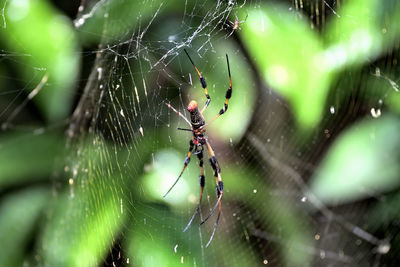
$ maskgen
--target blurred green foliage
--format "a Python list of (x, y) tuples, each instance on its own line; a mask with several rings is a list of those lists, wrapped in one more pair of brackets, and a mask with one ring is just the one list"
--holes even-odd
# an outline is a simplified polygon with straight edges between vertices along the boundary
[(71, 103), (73, 95), (71, 89), (75, 84), (78, 76), (79, 62), (79, 57), (77, 51), (78, 46), (75, 32), (65, 17), (60, 14), (45, 0), (11, 0), (5, 2), (4, 8), (5, 26), (1, 31), (0, 39), (6, 45), (6, 49), (20, 55), (23, 60), (22, 64), (17, 67), (21, 74), (21, 78), (29, 84), (29, 91), (39, 87), (42, 78), (45, 84), (38, 95), (33, 97), (33, 101), (37, 104), (44, 116), (50, 123), (67, 117), (71, 110)]
[(1, 253), (0, 254), (0, 266), (21, 266), (24, 260), (27, 260), (34, 255), (26, 257), (24, 249), (27, 243), (31, 240), (38, 221), (43, 222), (41, 218), (44, 214), (44, 210), (50, 197), (50, 192), (49, 188), (43, 187), (32, 187), (3, 198), (0, 205), (0, 238), (3, 244)]
[(278, 6), (269, 5), (259, 10), (250, 10), (248, 20), (243, 27), (242, 35), (246, 45), (255, 61), (265, 82), (284, 96), (291, 104), (293, 108), (293, 112), (298, 120), (300, 126), (309, 130), (318, 122), (320, 118), (331, 79), (330, 75), (321, 65), (321, 61), (319, 57), (323, 50), (322, 43), (314, 31), (312, 31), (307, 23), (307, 18), (295, 17), (285, 8)]
[[(313, 259), (298, 246), (313, 247), (312, 230), (307, 225), (308, 220), (298, 206), (290, 204), (282, 197), (272, 198), (269, 177), (259, 177), (260, 170), (244, 160), (228, 161), (233, 149), (243, 158), (257, 158), (256, 154), (243, 156), (238, 146), (251, 126), (256, 134), (263, 135), (262, 127), (250, 121), (265, 124), (258, 95), (269, 93), (254, 81), (258, 76), (289, 103), (298, 127), (290, 131), (294, 135), (301, 133), (312, 134), (324, 127), (328, 98), (338, 80), (349, 85), (349, 80), (343, 81), (342, 73), (349, 70), (356, 72), (396, 46), (399, 35), (400, 6), (392, 1), (373, 1), (349, 0), (334, 14), (320, 33), (310, 26), (310, 19), (303, 14), (290, 11), (287, 6), (271, 4), (238, 9), (238, 18), (248, 17), (237, 32), (241, 44), (218, 34), (213, 50), (199, 59), (195, 50), (204, 43), (203, 36), (185, 44), (193, 50), (193, 58), (206, 78), (212, 100), (206, 115), (210, 119), (222, 108), (228, 83), (225, 52), (230, 58), (234, 91), (227, 114), (209, 127), (212, 142), (225, 144), (232, 138), (231, 148), (224, 148), (220, 161), (225, 181), (224, 209), (228, 217), (242, 203), (256, 215), (257, 225), (247, 225), (225, 231), (220, 227), (210, 249), (206, 253), (201, 246), (212, 230), (212, 224), (203, 229), (193, 225), (187, 233), (181, 233), (190, 215), (181, 211), (194, 209), (199, 188), (192, 178), (198, 175), (197, 162), (189, 167), (181, 182), (166, 199), (161, 198), (182, 166), (190, 135), (173, 130), (180, 122), (171, 114), (170, 125), (155, 126), (153, 119), (158, 107), (150, 107), (146, 90), (153, 94), (163, 77), (157, 76), (147, 64), (167, 49), (159, 45), (151, 51), (142, 51), (145, 61), (131, 57), (124, 79), (126, 92), (144, 99), (137, 107), (142, 109), (144, 129), (126, 119), (121, 111), (115, 110), (100, 118), (110, 124), (110, 142), (104, 132), (94, 132), (70, 146), (66, 157), (64, 149), (64, 135), (46, 130), (42, 133), (15, 131), (0, 135), (0, 185), (3, 190), (19, 185), (23, 190), (5, 192), (0, 204), (0, 239), (9, 244), (0, 254), (0, 265), (15, 265), (38, 261), (51, 266), (90, 266), (104, 264), (115, 246), (123, 245), (124, 258), (141, 266), (175, 266), (179, 264), (191, 266), (194, 260), (210, 256), (215, 265), (238, 266), (253, 266), (262, 262), (242, 232), (256, 227), (280, 234), (279, 253), (287, 266), (307, 266)], [(23, 56), (18, 67), (20, 79), (27, 82), (27, 94), (39, 86), (40, 92), (31, 99), (49, 125), (66, 117), (72, 109), (72, 98), (78, 75), (80, 48), (77, 36), (83, 45), (99, 44), (100, 49), (122, 43), (139, 32), (137, 42), (157, 43), (159, 39), (173, 39), (171, 53), (178, 55), (181, 49), (172, 50), (178, 42), (183, 42), (182, 36), (170, 36), (165, 27), (173, 27), (172, 16), (194, 9), (200, 14), (206, 16), (215, 3), (208, 2), (200, 8), (189, 1), (184, 8), (179, 1), (103, 1), (87, 5), (83, 12), (91, 16), (75, 19), (76, 29), (45, 0), (10, 0), (5, 3), (6, 28), (2, 29), (1, 41), (9, 51)], [(385, 86), (389, 114), (352, 125), (337, 136), (312, 177), (309, 188), (320, 200), (329, 205), (366, 199), (372, 194), (383, 194), (398, 187), (398, 160), (399, 104), (398, 87)], [(182, 54), (167, 67), (170, 73), (192, 73), (193, 83), (185, 91), (190, 99), (205, 99), (193, 68)], [(176, 92), (188, 78), (173, 76), (170, 80), (177, 80), (168, 96), (182, 111), (187, 103)], [(391, 209), (385, 220), (375, 220), (379, 226), (394, 218), (400, 209), (395, 205), (390, 205)], [(205, 192), (213, 198), (215, 186), (208, 178)], [(106, 94), (119, 93), (112, 79)], [(203, 23), (203, 16), (192, 17), (193, 26)], [(365, 99), (372, 98), (374, 87), (367, 86)], [(49, 179), (55, 173), (57, 178), (51, 191)], [(34, 238), (34, 252), (24, 250)], [(379, 214), (383, 207), (379, 206), (371, 214)], [(116, 66), (107, 75), (119, 73)], [(118, 128), (128, 128), (129, 135)], [(119, 130), (123, 137), (112, 135)], [(241, 55), (244, 48), (249, 58)], [(123, 95), (114, 95), (119, 102)], [(233, 12), (228, 19), (235, 21)], [(47, 184), (38, 188), (37, 182)], [(146, 89), (145, 80), (151, 85)], [(40, 218), (44, 213), (46, 220)]]
[(398, 164), (400, 147), (400, 141), (397, 137), (400, 130), (400, 123), (398, 118), (390, 116), (383, 116), (381, 119), (365, 121), (354, 125), (340, 136), (329, 151), (320, 165), (311, 184), (311, 189), (320, 200), (329, 204), (337, 204), (343, 202), (347, 202), (365, 198), (373, 194), (385, 192), (397, 187), (400, 183), (398, 176), (400, 172), (400, 165)]
[(36, 134), (16, 132), (1, 135), (0, 164), (0, 187), (4, 188), (8, 186), (13, 186), (25, 183), (25, 182), (30, 183), (36, 181), (40, 181), (44, 179), (50, 181), (50, 176), (53, 172), (56, 166), (54, 159), (58, 156), (62, 157), (64, 153), (64, 143), (59, 133), (55, 132), (38, 133)]
[(245, 43), (253, 57), (259, 59), (256, 63), (264, 80), (285, 97), (293, 107), (293, 112), (301, 128), (308, 132), (313, 129), (321, 119), (329, 89), (341, 70), (349, 66), (355, 67), (370, 61), (379, 56), (385, 50), (395, 45), (394, 39), (399, 36), (399, 26), (396, 20), (400, 15), (400, 6), (390, 1), (381, 2), (377, 0), (371, 1), (354, 0), (347, 2), (340, 10), (340, 15), (331, 16), (331, 20), (327, 24), (327, 31), (322, 33), (322, 37), (316, 35), (315, 31), (308, 25), (308, 18), (301, 15), (293, 16), (284, 6), (268, 5), (259, 10), (251, 10), (241, 11), (241, 15), (249, 14), (249, 18), (242, 33)]

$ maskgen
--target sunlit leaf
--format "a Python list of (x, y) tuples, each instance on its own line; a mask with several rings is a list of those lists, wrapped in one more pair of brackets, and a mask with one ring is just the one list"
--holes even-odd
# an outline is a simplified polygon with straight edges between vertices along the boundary
[(249, 10), (248, 18), (241, 32), (241, 36), (245, 40), (245, 45), (248, 49), (266, 83), (286, 98), (291, 104), (298, 121), (303, 128), (312, 127), (319, 121), (329, 87), (330, 78), (329, 75), (321, 65), (318, 54), (322, 51), (322, 46), (316, 34), (310, 29), (307, 19), (297, 16), (285, 9), (274, 6), (264, 6), (259, 10)]
[(74, 161), (71, 168), (73, 176), (68, 180), (69, 186), (68, 190), (56, 197), (51, 219), (45, 229), (41, 245), (45, 264), (51, 266), (95, 266), (102, 262), (106, 257), (110, 247), (116, 239), (122, 226), (127, 218), (123, 206), (127, 202), (125, 197), (115, 194), (121, 190), (120, 185), (127, 183), (118, 179), (122, 176), (117, 171), (112, 172), (105, 166), (101, 164), (104, 154), (108, 152), (106, 147), (94, 149), (89, 146), (81, 150), (79, 161)]
[(324, 66), (327, 70), (337, 70), (350, 65), (358, 65), (369, 62), (378, 56), (384, 49), (393, 45), (393, 41), (400, 34), (400, 24), (395, 22), (398, 18), (400, 14), (400, 4), (390, 0), (386, 1), (374, 0), (367, 1), (359, 0), (346, 1), (336, 16), (332, 16), (328, 23), (328, 27), (325, 36), (329, 41), (327, 48), (324, 52), (322, 61)]
[(60, 15), (44, 0), (11, 0), (6, 2), (5, 7), (6, 28), (2, 30), (1, 38), (3, 42), (7, 44), (9, 50), (21, 56), (17, 59), (22, 61), (26, 65), (20, 68), (24, 78), (27, 82), (26, 88), (30, 91), (32, 91), (29, 97), (33, 99), (48, 120), (58, 120), (66, 117), (71, 107), (71, 102), (73, 95), (70, 90), (74, 84), (78, 71), (78, 55), (75, 51), (76, 47), (76, 40), (74, 32), (66, 19)]
[(311, 183), (311, 188), (315, 195), (323, 201), (327, 203), (341, 203), (361, 199), (375, 195), (394, 188), (400, 184), (399, 175), (400, 171), (400, 167), (397, 163), (399, 156), (400, 142), (398, 136), (400, 129), (400, 124), (398, 118), (387, 116), (379, 119), (362, 122), (353, 126), (340, 136), (332, 146), (322, 163)]
[(41, 211), (48, 202), (50, 195), (50, 190), (45, 188), (32, 188), (4, 197), (0, 203), (0, 239), (3, 244), (0, 255), (0, 266), (21, 266), (24, 255), (24, 248), (26, 248), (36, 224), (36, 222), (41, 215)]

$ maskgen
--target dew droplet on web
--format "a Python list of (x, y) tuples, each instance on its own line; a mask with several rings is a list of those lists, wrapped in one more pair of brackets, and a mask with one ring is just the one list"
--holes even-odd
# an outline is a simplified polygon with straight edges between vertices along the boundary
[(144, 134), (142, 126), (140, 126), (139, 131), (140, 132), (143, 137), (144, 135)]
[(73, 170), (73, 177), (76, 177), (78, 173), (77, 167), (76, 166)]
[(373, 118), (377, 118), (381, 116), (381, 111), (378, 107), (378, 109), (372, 108), (371, 111), (370, 111)]
[(305, 196), (304, 195), (301, 199), (301, 202), (306, 202), (307, 201), (307, 197)]
[(266, 259), (264, 259), (263, 263), (264, 265), (268, 264), (268, 260)]
[(330, 113), (333, 114), (335, 113), (335, 110), (334, 106), (330, 106)]
[(320, 258), (323, 259), (325, 258), (325, 252), (326, 251), (322, 250), (320, 252)]
[(381, 68), (376, 67), (375, 72), (375, 76), (380, 77), (381, 76), (380, 69)]
[(171, 35), (168, 37), (168, 41), (170, 42), (174, 42), (176, 38), (175, 35)]
[(257, 193), (257, 189), (254, 189), (253, 192), (255, 195)]
[(44, 132), (44, 128), (37, 128), (39, 129), (35, 129), (33, 133), (36, 135), (43, 134)]
[(81, 19), (76, 20), (74, 25), (76, 26), (74, 27), (78, 27), (77, 28), (84, 24), (85, 20), (83, 18), (79, 18)]
[(100, 67), (97, 68), (98, 76), (98, 80), (101, 80), (102, 76), (102, 68)]
[(377, 247), (377, 252), (381, 254), (387, 254), (389, 251), (391, 247), (389, 243), (385, 242), (381, 244)]

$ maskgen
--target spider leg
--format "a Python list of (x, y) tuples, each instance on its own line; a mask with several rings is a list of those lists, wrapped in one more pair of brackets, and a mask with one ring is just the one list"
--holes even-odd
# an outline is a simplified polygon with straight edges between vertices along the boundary
[(193, 140), (190, 140), (190, 146), (189, 150), (185, 159), (183, 168), (180, 174), (168, 191), (165, 193), (163, 197), (165, 198), (167, 195), (173, 188), (177, 183), (181, 177), (183, 173), (190, 161), (191, 156), (194, 146)]
[(240, 20), (239, 19), (237, 16), (237, 15), (235, 11), (235, 22)]
[[(206, 247), (208, 247), (213, 239), (214, 236), (217, 228), (220, 217), (221, 211), (221, 202), (219, 201), (219, 209), (218, 215), (216, 220), (212, 234), (207, 244), (206, 243)], [(219, 199), (223, 196), (222, 195), (222, 193), (220, 198), (218, 199), (221, 200)]]
[(226, 96), (225, 94), (226, 99), (224, 105), (224, 106), (219, 112), (213, 119), (203, 126), (204, 127), (212, 123), (213, 122), (220, 116), (226, 112), (228, 108), (228, 104), (230, 99), (232, 95), (232, 82), (231, 77), (229, 61), (227, 53), (226, 55), (227, 65), (228, 69), (229, 81), (229, 86), (226, 92)]
[(226, 39), (230, 37), (234, 32), (235, 30), (233, 28), (232, 30), (228, 36), (224, 38)]
[(247, 21), (248, 15), (247, 13), (245, 19), (240, 22), (241, 23), (243, 23)]
[(214, 175), (216, 179), (216, 192), (218, 200), (209, 214), (200, 224), (201, 225), (205, 223), (212, 215), (218, 206), (218, 213), (216, 221), (214, 227), (213, 232), (206, 246), (207, 247), (209, 246), (214, 236), (215, 232), (217, 228), (221, 213), (222, 206), (223, 186), (222, 178), (220, 173), (221, 171), (219, 164), (215, 156), (215, 154), (212, 148), (208, 142), (208, 140), (206, 143), (210, 159), (209, 160), (212, 167), (214, 171)]
[(196, 66), (186, 50), (185, 48), (184, 50), (190, 61), (194, 67), (200, 79), (200, 82), (204, 90), (205, 95), (207, 99), (207, 100), (204, 107), (202, 108), (201, 113), (205, 112), (204, 111), (208, 106), (211, 100), (211, 99), (208, 93), (207, 86), (205, 79), (200, 72)]
[(181, 113), (178, 111), (168, 103), (165, 103), (169, 109), (170, 108), (172, 110), (185, 120), (190, 126), (192, 129), (192, 126), (188, 119)]
[(205, 184), (205, 179), (203, 165), (203, 146), (202, 148), (198, 153), (196, 152), (199, 160), (200, 174), (199, 178), (200, 190), (200, 195), (198, 205), (191, 218), (187, 225), (183, 231), (184, 232), (189, 228), (193, 220), (197, 214), (200, 210), (202, 197)]

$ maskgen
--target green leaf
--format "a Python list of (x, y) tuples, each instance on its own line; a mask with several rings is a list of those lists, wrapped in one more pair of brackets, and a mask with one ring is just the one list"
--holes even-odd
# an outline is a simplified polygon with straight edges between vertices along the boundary
[(74, 32), (66, 19), (55, 11), (45, 0), (11, 0), (6, 2), (5, 12), (6, 28), (2, 30), (1, 39), (13, 53), (22, 55), (17, 59), (22, 61), (24, 66), (19, 68), (27, 84), (26, 88), (34, 94), (38, 91), (38, 94), (32, 98), (49, 121), (59, 120), (66, 117), (71, 107), (71, 102), (73, 95), (71, 91), (76, 79), (78, 71), (78, 55), (76, 52), (76, 40)]
[(264, 6), (257, 10), (249, 10), (247, 22), (243, 24), (241, 34), (249, 51), (266, 83), (288, 100), (292, 107), (299, 123), (305, 129), (313, 126), (319, 121), (328, 91), (331, 78), (330, 76), (321, 65), (319, 56), (322, 51), (322, 45), (315, 33), (310, 28), (307, 19), (297, 16), (285, 9), (279, 6)]
[(400, 25), (397, 21), (400, 14), (400, 5), (396, 1), (388, 0), (383, 1), (379, 0), (371, 0), (367, 1), (359, 0), (347, 1), (338, 12), (338, 17), (333, 16), (328, 25), (325, 36), (328, 42), (327, 48), (324, 52), (323, 59), (324, 67), (328, 70), (339, 70), (350, 65), (360, 65), (366, 63), (379, 56), (382, 51), (393, 46), (396, 38), (400, 32)]
[(54, 160), (58, 157), (62, 157), (64, 148), (64, 142), (62, 135), (58, 135), (50, 132), (35, 134), (30, 133), (26, 134), (18, 132), (14, 132), (0, 136), (0, 186), (3, 187), (22, 183), (28, 181), (49, 179), (50, 175), (54, 170), (55, 164)]
[[(160, 0), (140, 2), (140, 1), (109, 0), (99, 2), (92, 6), (89, 5), (87, 9), (83, 11), (84, 15), (78, 18), (75, 22), (75, 26), (79, 29), (80, 37), (83, 43), (88, 44), (101, 42), (106, 43), (110, 43), (116, 40), (119, 40), (126, 35), (130, 36), (135, 26), (139, 27), (140, 24), (147, 25), (148, 21), (154, 16), (155, 9), (162, 8), (163, 4)], [(146, 26), (142, 26), (142, 30)]]
[[(41, 246), (43, 250), (42, 254), (44, 258), (44, 262), (49, 266), (97, 266), (105, 257), (108, 250), (116, 238), (118, 231), (124, 222), (124, 217), (120, 215), (120, 203), (119, 199), (113, 198), (109, 193), (98, 188), (90, 188), (91, 192), (79, 192), (73, 197), (67, 194), (62, 194), (56, 199), (55, 214), (49, 222), (43, 236)], [(104, 196), (100, 198), (97, 196)]]
[[(337, 73), (347, 67), (357, 67), (376, 58), (386, 49), (392, 48), (400, 33), (400, 24), (396, 23), (400, 14), (400, 4), (391, 0), (382, 1), (374, 0), (369, 1), (353, 0), (346, 2), (327, 24), (327, 29), (323, 36), (326, 45), (322, 45), (322, 39), (314, 33), (309, 24), (308, 19), (296, 13), (289, 12), (287, 8), (283, 8), (279, 6), (266, 5), (257, 10), (248, 10), (248, 20), (240, 27), (244, 28), (240, 33), (265, 82), (288, 100), (301, 127), (309, 130), (319, 122), (331, 82)], [(239, 17), (245, 17), (243, 11)]]
[(45, 188), (31, 188), (5, 197), (0, 204), (0, 239), (3, 245), (0, 254), (0, 266), (21, 266), (24, 256), (24, 249), (31, 238), (32, 232), (41, 213), (41, 211), (48, 202), (50, 195), (50, 190)]
[(399, 176), (400, 168), (398, 164), (400, 144), (398, 136), (400, 129), (400, 123), (397, 118), (390, 116), (386, 116), (379, 119), (366, 121), (357, 124), (353, 126), (345, 132), (335, 141), (312, 180), (311, 185), (311, 189), (314, 194), (325, 203), (334, 204), (352, 201), (361, 199), (390, 190), (400, 184)]
[(126, 186), (127, 182), (128, 176), (124, 176), (111, 166), (117, 162), (107, 157), (107, 165), (103, 161), (105, 155), (109, 155), (110, 147), (87, 142), (89, 143), (80, 143), (79, 156), (73, 158), (70, 169), (72, 176), (69, 180), (69, 186), (68, 191), (56, 196), (54, 200), (55, 204), (52, 211), (41, 242), (42, 254), (45, 265), (52, 266), (96, 266), (104, 260), (112, 244), (118, 237), (119, 233), (127, 218), (124, 204), (128, 203), (127, 197), (121, 194)]

